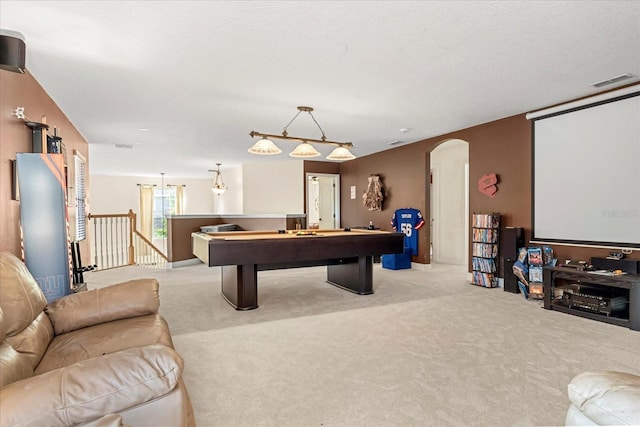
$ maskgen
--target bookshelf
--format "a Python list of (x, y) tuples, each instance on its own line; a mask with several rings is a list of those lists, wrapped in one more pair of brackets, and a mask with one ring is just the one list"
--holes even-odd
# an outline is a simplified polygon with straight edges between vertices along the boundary
[(490, 288), (497, 287), (498, 281), (497, 277), (498, 271), (499, 238), (500, 218), (500, 213), (491, 213), (489, 214), (473, 214), (472, 221), (472, 280), (471, 284)]

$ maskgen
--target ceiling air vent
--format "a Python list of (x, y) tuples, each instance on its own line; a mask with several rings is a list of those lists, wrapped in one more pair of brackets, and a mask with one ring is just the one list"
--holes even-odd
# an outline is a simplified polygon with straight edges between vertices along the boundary
[(609, 79), (597, 82), (591, 85), (594, 87), (601, 87), (620, 82), (634, 77), (634, 75), (629, 73), (626, 73), (621, 75), (613, 77)]
[(116, 148), (123, 149), (133, 149), (133, 145), (127, 144), (114, 144)]
[(389, 141), (388, 145), (393, 146), (397, 145), (402, 144), (405, 142), (400, 140), (395, 140), (390, 142)]

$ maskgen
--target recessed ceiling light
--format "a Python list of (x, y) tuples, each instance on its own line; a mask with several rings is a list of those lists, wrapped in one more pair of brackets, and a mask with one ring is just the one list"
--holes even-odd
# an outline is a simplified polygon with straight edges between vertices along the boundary
[(401, 128), (400, 131), (402, 133), (407, 133), (409, 130), (409, 128)]
[(146, 128), (140, 128), (136, 130), (143, 132), (145, 132), (149, 130)]

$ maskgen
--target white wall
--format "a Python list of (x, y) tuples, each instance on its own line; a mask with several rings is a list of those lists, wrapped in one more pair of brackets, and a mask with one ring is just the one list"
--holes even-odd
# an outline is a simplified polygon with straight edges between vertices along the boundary
[(431, 152), (431, 167), (433, 175), (432, 197), (433, 237), (433, 261), (438, 262), (462, 265), (467, 264), (466, 250), (468, 239), (466, 230), (467, 218), (465, 213), (466, 201), (466, 194), (465, 189), (466, 181), (465, 166), (468, 162), (468, 143), (461, 140), (451, 140), (442, 144)]
[[(140, 213), (139, 194), (139, 188), (137, 184), (155, 184), (159, 189), (162, 182), (161, 177), (108, 176), (100, 175), (89, 175), (90, 188), (88, 212), (94, 214), (114, 214), (127, 213), (130, 208), (136, 213)], [(164, 184), (185, 185), (185, 214), (209, 214), (214, 213), (213, 206), (213, 199), (214, 195), (211, 190), (212, 179), (188, 179), (165, 177)], [(226, 183), (226, 178), (223, 174)]]
[[(186, 184), (185, 191), (186, 202), (184, 214), (259, 214), (270, 213), (287, 214), (304, 212), (304, 183), (303, 160), (268, 163), (247, 164), (220, 168), (223, 180), (228, 189), (224, 194), (217, 196), (210, 190), (215, 176), (212, 172), (210, 179), (187, 179), (164, 176), (164, 184)], [(90, 195), (88, 211), (93, 214), (106, 214), (127, 213), (129, 209), (139, 214), (139, 188), (137, 184), (156, 184), (160, 189), (162, 177), (113, 176), (89, 175)]]
[(243, 206), (245, 214), (261, 214), (274, 213), (283, 214), (304, 213), (304, 169), (302, 160), (291, 161), (243, 164)]
[[(227, 167), (223, 165), (220, 167), (221, 175), (225, 184), (229, 188), (221, 195), (214, 195), (213, 200), (213, 213), (218, 214), (243, 214), (243, 167), (240, 165)], [(216, 175), (212, 174), (212, 179), (208, 186), (210, 187)], [(211, 194), (212, 192), (209, 188)]]

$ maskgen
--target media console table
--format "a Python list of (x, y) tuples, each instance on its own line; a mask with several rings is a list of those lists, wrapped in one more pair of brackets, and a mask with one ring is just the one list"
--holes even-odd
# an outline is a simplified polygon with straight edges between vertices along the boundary
[[(640, 331), (640, 275), (634, 274), (626, 274), (617, 276), (600, 274), (592, 272), (576, 270), (568, 267), (552, 267), (543, 269), (544, 283), (544, 308), (612, 324), (626, 327), (636, 331)], [(621, 295), (626, 297), (628, 302), (628, 309), (617, 315), (609, 315), (589, 310), (570, 307), (563, 305), (561, 299), (554, 298), (554, 291), (557, 279), (602, 291), (609, 292), (613, 295)]]

